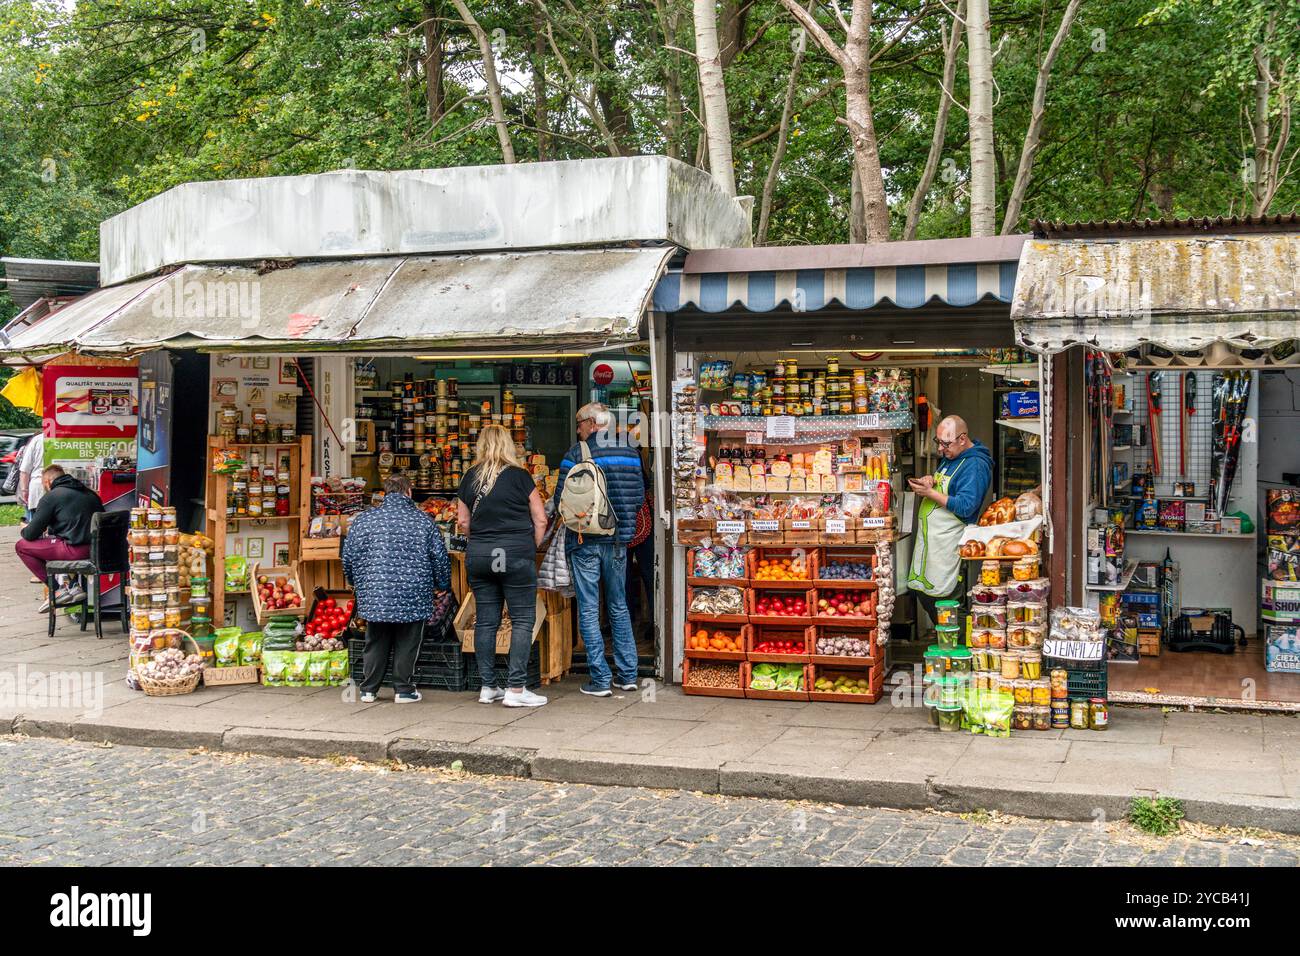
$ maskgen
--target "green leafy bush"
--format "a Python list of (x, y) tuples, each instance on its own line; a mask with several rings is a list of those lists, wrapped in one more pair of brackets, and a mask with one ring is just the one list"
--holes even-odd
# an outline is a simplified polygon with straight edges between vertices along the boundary
[(1178, 831), (1180, 822), (1184, 816), (1184, 810), (1181, 801), (1165, 797), (1135, 797), (1131, 802), (1128, 817), (1129, 821), (1140, 830), (1158, 836), (1168, 836)]

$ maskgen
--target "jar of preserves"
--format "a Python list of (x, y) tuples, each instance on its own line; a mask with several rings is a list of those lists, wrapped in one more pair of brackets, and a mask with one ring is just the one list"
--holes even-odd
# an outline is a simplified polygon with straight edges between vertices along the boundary
[(296, 440), (296, 425), (292, 423), (281, 423), (278, 427), (280, 444), (293, 444)]
[(981, 572), (980, 581), (982, 585), (989, 587), (998, 587), (1001, 583), (1001, 565), (999, 561), (988, 560), (981, 563)]
[(179, 605), (166, 605), (164, 612), (164, 626), (168, 628), (179, 628), (181, 625), (181, 610)]
[(867, 384), (867, 373), (865, 368), (860, 367), (853, 369), (852, 378), (852, 384), (855, 389), (866, 388)]
[(196, 614), (192, 618), (190, 631), (191, 637), (197, 640), (212, 637), (213, 631), (210, 617), (202, 617)]
[(173, 527), (165, 527), (163, 539), (165, 547), (179, 547), (180, 533), (178, 528)]
[(1052, 729), (1068, 729), (1070, 725), (1070, 709), (1067, 701), (1054, 699), (1050, 705), (1051, 717), (1051, 725)]
[(1032, 704), (1032, 683), (1023, 679), (1014, 680), (1013, 687), (1013, 692), (1014, 700), (1017, 705), (1027, 705)]
[(1088, 730), (1090, 725), (1090, 717), (1089, 700), (1082, 698), (1070, 699), (1070, 714), (1069, 725), (1071, 729)]
[(1031, 701), (1034, 705), (1046, 707), (1050, 706), (1051, 701), (1050, 687), (1048, 681), (1041, 679), (1031, 680)]
[(1029, 730), (1033, 728), (1032, 710), (1031, 706), (1026, 704), (1016, 704), (1013, 711), (1012, 728), (1018, 730)]
[(1001, 658), (1001, 674), (1003, 678), (1010, 680), (1019, 679), (1021, 675), (1020, 666), (1020, 659), (1018, 654), (1010, 653), (1004, 653)]
[(236, 428), (236, 444), (246, 445), (251, 443), (251, 426), (242, 424)]
[(151, 530), (161, 530), (163, 524), (162, 511), (161, 507), (151, 507), (148, 512), (147, 519), (147, 528)]
[(162, 570), (161, 582), (163, 587), (168, 588), (178, 588), (180, 583), (180, 570), (178, 565), (165, 565)]
[(1033, 730), (1046, 731), (1051, 729), (1051, 711), (1049, 706), (1041, 705), (1034, 705), (1031, 709)]
[(132, 606), (130, 614), (130, 628), (136, 630), (146, 630), (150, 628), (149, 608)]
[(839, 359), (837, 355), (832, 355), (827, 357), (827, 361), (826, 374), (829, 376), (837, 376), (839, 373)]
[(1091, 698), (1088, 703), (1089, 711), (1089, 725), (1091, 730), (1103, 731), (1107, 729), (1109, 718), (1107, 701), (1103, 698)]
[(1068, 671), (1062, 668), (1055, 668), (1050, 671), (1049, 677), (1052, 699), (1064, 699), (1068, 697)]
[(148, 508), (131, 508), (129, 528), (133, 530), (147, 529), (148, 513)]
[(1042, 666), (1041, 653), (1035, 650), (1023, 650), (1020, 655), (1021, 661), (1021, 670), (1024, 677), (1031, 680), (1038, 680), (1041, 676), (1041, 670)]

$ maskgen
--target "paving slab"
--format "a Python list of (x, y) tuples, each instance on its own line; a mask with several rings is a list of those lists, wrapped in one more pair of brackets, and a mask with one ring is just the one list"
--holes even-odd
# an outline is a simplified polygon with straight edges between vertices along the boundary
[(1161, 742), (1173, 746), (1187, 745), (1224, 751), (1246, 750), (1263, 751), (1264, 724), (1261, 715), (1224, 713), (1174, 713), (1166, 723)]
[(728, 762), (746, 760), (763, 747), (773, 742), (785, 732), (780, 727), (747, 728), (710, 720), (700, 722), (682, 735), (655, 749), (653, 756), (691, 760), (698, 759), (714, 761), (715, 767)]

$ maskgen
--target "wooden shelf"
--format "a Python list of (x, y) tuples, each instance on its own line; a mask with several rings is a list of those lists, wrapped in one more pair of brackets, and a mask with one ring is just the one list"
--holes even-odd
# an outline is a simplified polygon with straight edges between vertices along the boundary
[(1164, 531), (1153, 529), (1131, 529), (1125, 528), (1125, 535), (1174, 538), (1183, 537), (1189, 537), (1236, 540), (1256, 540), (1256, 533), (1223, 533), (1201, 532), (1184, 532)]
[(1032, 434), (1042, 436), (1042, 422), (1040, 418), (1024, 418), (1022, 419), (997, 419), (997, 424), (1012, 428)]

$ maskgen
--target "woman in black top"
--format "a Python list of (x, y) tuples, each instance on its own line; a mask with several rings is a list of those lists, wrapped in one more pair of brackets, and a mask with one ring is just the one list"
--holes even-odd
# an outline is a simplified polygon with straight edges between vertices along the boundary
[[(536, 615), (537, 576), (536, 555), (547, 526), (542, 499), (531, 476), (518, 462), (511, 433), (500, 424), (483, 427), (477, 442), (475, 463), (462, 480), (458, 494), (459, 525), (469, 533), (465, 562), (468, 580), (476, 605), (475, 650), (482, 683), (480, 703), (500, 701), (511, 707), (543, 705), (548, 701), (526, 689), (527, 667)], [(495, 658), (496, 633), (502, 618), (503, 603), (510, 610), (511, 636), (506, 689), (496, 687)]]

